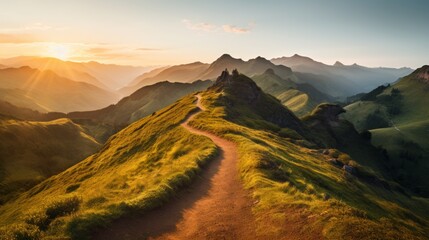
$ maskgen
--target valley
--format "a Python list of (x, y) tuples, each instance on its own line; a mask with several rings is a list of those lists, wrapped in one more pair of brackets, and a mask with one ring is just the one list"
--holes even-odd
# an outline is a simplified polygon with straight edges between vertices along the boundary
[(0, 2), (0, 142), (0, 240), (358, 240), (429, 240), (429, 55), (427, 44), (429, 37), (429, 2), (418, 0), (401, 1), (381, 0), (343, 1), (339, 0), (275, 1), (196, 1), (99, 0), (43, 1), (14, 0)]

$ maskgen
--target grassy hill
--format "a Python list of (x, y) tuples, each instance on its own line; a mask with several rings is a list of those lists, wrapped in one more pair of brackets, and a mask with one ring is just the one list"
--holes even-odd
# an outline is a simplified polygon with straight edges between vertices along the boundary
[(18, 107), (8, 102), (4, 101), (0, 101), (0, 115), (7, 117), (7, 119), (25, 120), (36, 121), (47, 121), (65, 117), (65, 114), (56, 112), (46, 113), (41, 113), (35, 110), (28, 108), (26, 108)]
[[(51, 218), (46, 234), (60, 236), (67, 234), (79, 239), (94, 227), (106, 224), (109, 220), (130, 212), (147, 210), (161, 204), (179, 188), (190, 181), (200, 169), (202, 165), (217, 153), (215, 145), (209, 140), (203, 137), (192, 135), (178, 124), (191, 112), (195, 110), (194, 97), (189, 96), (155, 114), (133, 124), (113, 136), (109, 140), (99, 152), (65, 171), (45, 181), (29, 191), (23, 194), (14, 202), (5, 204), (2, 208), (1, 225), (20, 222), (21, 217), (43, 216), (49, 204), (57, 204), (60, 200), (70, 204), (78, 204), (79, 209), (75, 215), (61, 214)], [(19, 225), (7, 227), (8, 231), (25, 228), (31, 231), (35, 228), (30, 225), (25, 226)], [(78, 197), (77, 203), (72, 197)], [(71, 212), (75, 212), (77, 208), (72, 208)]]
[(157, 111), (171, 104), (177, 100), (193, 92), (203, 90), (210, 86), (213, 82), (209, 81), (196, 81), (192, 83), (183, 83), (163, 81), (152, 85), (143, 87), (129, 96), (122, 99), (116, 104), (96, 111), (78, 112), (74, 112), (67, 114), (67, 117), (74, 119), (93, 119), (113, 126), (116, 128), (121, 128), (135, 121), (152, 114)]
[(116, 104), (98, 110), (90, 111), (63, 113), (59, 112), (51, 112), (45, 113), (26, 108), (18, 107), (8, 102), (0, 101), (0, 114), (14, 119), (38, 121), (48, 121), (61, 118), (70, 118), (76, 123), (83, 127), (98, 141), (103, 143), (114, 133), (120, 130), (131, 123), (149, 115), (173, 103), (179, 99), (193, 92), (203, 90), (210, 86), (213, 82), (208, 81), (196, 81), (192, 83), (173, 83), (165, 81), (149, 86), (143, 87), (129, 96), (122, 99)]
[(95, 140), (81, 127), (68, 119), (60, 119), (48, 122), (43, 122), (23, 121), (3, 118), (0, 122), (0, 180), (1, 204), (17, 195), (18, 193), (28, 189), (43, 180), (68, 168), (98, 150), (100, 144)]
[(45, 112), (54, 111), (67, 112), (81, 110), (91, 110), (107, 106), (118, 99), (117, 95), (113, 93), (83, 82), (76, 82), (58, 75), (51, 71), (42, 71), (27, 67), (0, 69), (0, 100), (9, 102), (20, 107), (24, 107)]
[[(212, 87), (200, 94), (206, 110), (197, 115), (190, 123), (194, 127), (213, 133), (236, 143), (238, 148), (239, 170), (244, 185), (251, 193), (255, 201), (252, 207), (258, 226), (257, 233), (284, 239), (294, 232), (303, 237), (316, 235), (328, 239), (425, 239), (428, 233), (427, 229), (429, 208), (428, 200), (408, 194), (390, 179), (382, 175), (374, 162), (380, 154), (361, 136), (356, 132), (350, 123), (338, 119), (341, 108), (335, 105), (322, 105), (311, 115), (302, 121), (273, 97), (264, 93), (251, 79), (234, 71), (232, 75), (224, 72)], [(150, 116), (136, 122), (111, 137), (100, 151), (65, 171), (45, 181), (23, 194), (16, 200), (0, 207), (0, 224), (4, 230), (3, 234), (24, 233), (40, 236), (69, 236), (75, 239), (83, 239), (98, 227), (107, 227), (111, 220), (133, 213), (143, 213), (169, 200), (180, 189), (186, 186), (209, 160), (218, 153), (216, 147), (208, 138), (191, 134), (179, 124), (191, 113), (196, 110), (195, 97), (190, 95)], [(360, 148), (353, 143), (363, 143), (365, 155), (354, 155)]]
[(346, 107), (347, 112), (343, 117), (354, 123), (357, 128), (361, 131), (370, 129), (373, 136), (372, 141), (374, 145), (384, 147), (389, 153), (391, 170), (397, 180), (423, 195), (428, 196), (429, 192), (429, 179), (426, 173), (429, 169), (428, 158), (429, 160), (429, 145), (426, 137), (428, 132), (428, 121), (429, 111), (427, 107), (429, 103), (428, 97), (429, 91), (429, 86), (427, 82), (428, 77), (424, 75), (429, 71), (429, 66), (424, 66), (390, 86), (385, 87), (381, 87), (362, 97), (366, 101), (358, 101)]
[(283, 105), (284, 105), (294, 112), (297, 116), (302, 116), (309, 113), (319, 104), (323, 102), (328, 102), (332, 100), (332, 97), (322, 93), (310, 85), (308, 84), (302, 84), (293, 82), (291, 79), (284, 79), (279, 76), (275, 74), (274, 70), (268, 69), (262, 74), (253, 76), (252, 78), (259, 87), (265, 92), (274, 96), (281, 101)]

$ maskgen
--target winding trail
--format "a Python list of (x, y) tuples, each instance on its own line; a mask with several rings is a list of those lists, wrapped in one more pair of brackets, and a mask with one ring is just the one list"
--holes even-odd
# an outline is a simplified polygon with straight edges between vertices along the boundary
[(202, 173), (191, 186), (179, 193), (178, 197), (171, 199), (168, 203), (141, 216), (130, 217), (117, 220), (108, 228), (93, 235), (93, 239), (195, 239), (256, 239), (254, 218), (251, 211), (252, 201), (249, 195), (244, 189), (239, 178), (238, 169), (237, 147), (234, 143), (207, 132), (193, 128), (188, 123), (200, 112), (205, 110), (201, 103), (201, 98), (198, 94), (196, 105), (201, 109), (190, 116), (180, 125), (192, 133), (208, 137), (220, 148), (220, 155), (214, 159), (203, 169)]

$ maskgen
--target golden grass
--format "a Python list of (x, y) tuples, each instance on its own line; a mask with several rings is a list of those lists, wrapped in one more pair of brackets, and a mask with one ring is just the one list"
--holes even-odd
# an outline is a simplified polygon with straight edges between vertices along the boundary
[[(305, 147), (305, 141), (281, 137), (270, 129), (280, 129), (260, 119), (249, 118), (239, 122), (256, 126), (259, 130), (227, 121), (227, 108), (218, 101), (222, 92), (217, 93), (209, 91), (202, 93), (203, 105), (208, 109), (198, 115), (189, 123), (194, 127), (208, 131), (237, 143), (239, 155), (239, 169), (245, 188), (250, 190), (255, 200), (253, 210), (258, 223), (258, 232), (287, 239), (288, 227), (297, 227), (301, 238), (323, 237), (330, 239), (424, 239), (428, 232), (429, 200), (406, 195), (365, 182), (326, 162), (334, 153), (345, 161), (352, 161), (349, 155), (333, 150), (327, 155)], [(74, 239), (84, 239), (95, 227), (106, 226), (113, 219), (134, 212), (141, 212), (160, 205), (191, 181), (202, 165), (216, 154), (216, 146), (207, 138), (191, 134), (178, 125), (188, 114), (195, 110), (194, 97), (189, 96), (153, 115), (137, 122), (110, 138), (101, 151), (66, 171), (45, 181), (24, 194), (16, 201), (0, 208), (0, 224), (4, 226), (13, 223), (22, 224), (21, 218), (33, 212), (46, 211), (48, 204), (59, 199), (76, 196), (82, 200), (79, 210), (72, 214), (58, 217), (51, 222), (47, 230), (40, 234), (47, 236), (68, 236)], [(295, 223), (296, 217), (305, 219)]]
[(6, 204), (0, 208), (0, 224), (4, 226), (16, 223), (21, 223), (24, 217), (35, 212), (44, 212), (48, 204), (59, 199), (76, 196), (82, 200), (81, 208), (71, 215), (60, 216), (52, 221), (47, 230), (42, 233), (46, 236), (70, 236), (76, 239), (85, 238), (96, 227), (103, 226), (113, 219), (132, 212), (143, 211), (159, 206), (177, 192), (179, 188), (187, 185), (207, 161), (217, 154), (217, 148), (208, 138), (191, 134), (179, 125), (182, 120), (196, 108), (193, 102), (194, 96), (189, 96), (153, 115), (131, 125), (109, 139), (100, 152), (91, 156), (60, 174), (50, 178), (20, 196), (16, 201)]
[[(308, 148), (293, 143), (292, 139), (283, 138), (274, 133), (258, 130), (235, 124), (225, 120), (226, 114), (225, 109), (217, 100), (222, 93), (207, 92), (202, 95), (204, 99), (203, 104), (207, 107), (207, 111), (197, 116), (190, 124), (198, 128), (214, 133), (237, 143), (239, 149), (240, 171), (245, 187), (251, 190), (257, 203), (254, 208), (254, 212), (260, 224), (259, 230), (271, 233), (275, 236), (281, 236), (285, 233), (291, 209), (301, 209), (303, 215), (312, 219), (303, 226), (302, 237), (305, 238), (306, 229), (321, 229), (323, 236), (329, 239), (383, 239), (387, 236), (396, 239), (423, 239), (427, 232), (429, 205), (429, 200), (413, 197), (408, 197), (399, 193), (369, 184), (354, 177), (331, 165), (325, 161), (330, 157)], [(346, 159), (352, 159), (344, 154), (339, 154)]]

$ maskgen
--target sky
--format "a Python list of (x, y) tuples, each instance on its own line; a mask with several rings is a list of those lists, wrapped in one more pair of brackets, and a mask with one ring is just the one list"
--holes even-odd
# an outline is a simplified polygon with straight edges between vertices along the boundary
[(429, 63), (429, 1), (421, 0), (362, 0), (358, 1), (344, 0), (303, 0), (289, 1), (249, 0), (245, 1), (167, 0), (146, 1), (142, 0), (72, 0), (68, 1), (48, 0), (16, 0), (12, 1), (0, 1), (0, 59), (23, 55), (28, 56), (48, 56), (74, 61), (95, 61), (111, 63), (148, 66), (181, 64), (198, 61), (211, 63), (224, 53), (246, 60), (260, 56), (270, 59), (283, 56), (303, 55), (328, 64), (333, 64), (336, 60), (346, 64), (356, 63), (367, 66), (408, 67), (416, 68)]

